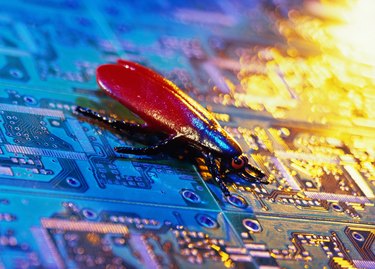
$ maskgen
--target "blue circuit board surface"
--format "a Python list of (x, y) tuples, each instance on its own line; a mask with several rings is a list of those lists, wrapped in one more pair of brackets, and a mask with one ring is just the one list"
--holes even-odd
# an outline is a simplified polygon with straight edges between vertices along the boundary
[[(375, 268), (375, 108), (375, 61), (344, 46), (345, 42), (330, 32), (332, 26), (341, 28), (340, 19), (330, 17), (340, 4), (326, 6), (328, 1), (239, 1), (235, 0), (185, 1), (127, 1), (16, 0), (0, 2), (0, 269), (150, 268)], [(197, 160), (198, 165), (162, 154), (151, 156), (123, 155), (113, 151), (116, 146), (140, 146), (135, 142), (98, 123), (79, 116), (73, 111), (77, 105), (89, 107), (117, 119), (140, 120), (98, 89), (94, 72), (99, 64), (116, 62), (119, 58), (137, 62), (158, 71), (211, 111), (224, 128), (238, 140), (252, 164), (266, 172), (270, 185), (247, 184), (236, 180), (228, 186), (232, 195), (226, 198), (214, 182), (203, 160)]]

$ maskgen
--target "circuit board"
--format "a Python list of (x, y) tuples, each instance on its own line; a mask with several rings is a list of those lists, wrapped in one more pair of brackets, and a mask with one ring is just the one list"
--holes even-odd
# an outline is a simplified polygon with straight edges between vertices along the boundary
[[(0, 3), (0, 269), (149, 268), (375, 268), (375, 58), (372, 50), (348, 41), (359, 41), (358, 31), (348, 32), (353, 21), (366, 18), (366, 9), (373, 15), (374, 6), (371, 1), (342, 1), (260, 1), (223, 0), (197, 1), (131, 1), (13, 0)], [(270, 185), (251, 184), (235, 179), (228, 186), (232, 195), (226, 198), (214, 182), (203, 160), (197, 159), (198, 165), (163, 154), (152, 156), (140, 156), (115, 153), (114, 147), (123, 145), (140, 146), (136, 142), (109, 128), (73, 113), (77, 105), (89, 107), (117, 119), (140, 120), (125, 108), (99, 90), (94, 72), (100, 64), (114, 62), (120, 58), (137, 62), (160, 72), (209, 110), (227, 131), (237, 139), (252, 164), (265, 171)], [(337, 9), (351, 15), (349, 22), (343, 21)], [(361, 9), (358, 2), (371, 5)], [(371, 32), (371, 23), (364, 27)]]

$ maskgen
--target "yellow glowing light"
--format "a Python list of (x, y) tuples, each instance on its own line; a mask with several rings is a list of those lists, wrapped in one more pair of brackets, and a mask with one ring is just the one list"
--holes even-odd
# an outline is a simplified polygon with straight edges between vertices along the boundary
[(287, 19), (279, 18), (276, 22), (279, 32), (285, 39), (287, 44), (277, 44), (273, 47), (244, 50), (240, 60), (241, 69), (238, 74), (242, 90), (232, 93), (235, 105), (249, 107), (258, 110), (266, 110), (277, 118), (288, 118), (324, 124), (359, 125), (369, 127), (375, 127), (375, 33), (372, 28), (375, 24), (375, 0), (345, 1), (331, 1), (321, 0), (321, 2), (308, 0), (304, 10), (291, 10)]
[(358, 61), (375, 66), (375, 33), (372, 28), (375, 24), (375, 18), (374, 14), (375, 10), (375, 1), (371, 0), (362, 0), (353, 2), (349, 9), (344, 12), (341, 12), (341, 19), (344, 20), (344, 24), (339, 26), (330, 27), (329, 31), (336, 39), (339, 50), (347, 57), (354, 57)]

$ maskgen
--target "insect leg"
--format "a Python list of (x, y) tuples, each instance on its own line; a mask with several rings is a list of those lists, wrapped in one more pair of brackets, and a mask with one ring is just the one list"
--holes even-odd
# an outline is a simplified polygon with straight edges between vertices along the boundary
[(85, 107), (77, 106), (75, 110), (77, 112), (87, 117), (104, 123), (115, 129), (126, 131), (139, 132), (146, 132), (147, 130), (147, 125), (142, 125), (140, 124), (123, 121), (119, 121), (109, 117), (105, 116), (103, 116), (97, 112)]
[(261, 170), (256, 167), (252, 166), (254, 165), (248, 164), (247, 168), (252, 172), (255, 173), (258, 178), (263, 178), (265, 175)]
[(166, 139), (154, 145), (146, 147), (115, 147), (114, 150), (119, 153), (125, 153), (138, 155), (142, 155), (157, 154), (164, 150), (169, 144), (179, 137), (178, 135), (174, 135), (170, 136)]
[(268, 184), (269, 183), (266, 178), (266, 175), (259, 169), (255, 167), (250, 164), (246, 164), (245, 168), (241, 174), (240, 172), (241, 177), (246, 180), (253, 182), (258, 183)]
[(213, 178), (219, 186), (225, 196), (229, 196), (231, 195), (228, 189), (223, 180), (220, 176), (220, 173), (214, 157), (212, 153), (209, 152), (208, 154), (204, 154), (205, 159), (208, 165), (208, 168)]

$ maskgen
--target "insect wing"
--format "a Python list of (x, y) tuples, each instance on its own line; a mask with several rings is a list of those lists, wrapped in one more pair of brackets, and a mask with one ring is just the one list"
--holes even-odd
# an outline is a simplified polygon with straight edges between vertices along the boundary
[(171, 134), (180, 134), (199, 140), (199, 135), (196, 125), (211, 126), (218, 126), (217, 122), (208, 111), (184, 93), (174, 84), (153, 71), (135, 63), (120, 60), (118, 64), (108, 64), (100, 66), (97, 70), (97, 81), (101, 88), (109, 95), (121, 103), (144, 120), (150, 128)]
[(144, 76), (148, 76), (149, 78), (154, 80), (156, 84), (164, 83), (168, 90), (172, 92), (179, 98), (185, 101), (189, 106), (195, 113), (199, 114), (199, 117), (204, 119), (212, 125), (217, 125), (217, 122), (209, 111), (208, 111), (193, 99), (181, 90), (174, 84), (170, 81), (166, 79), (159, 74), (150, 69), (136, 63), (124, 60), (125, 59), (120, 59), (116, 62), (126, 68), (132, 68), (139, 72)]

